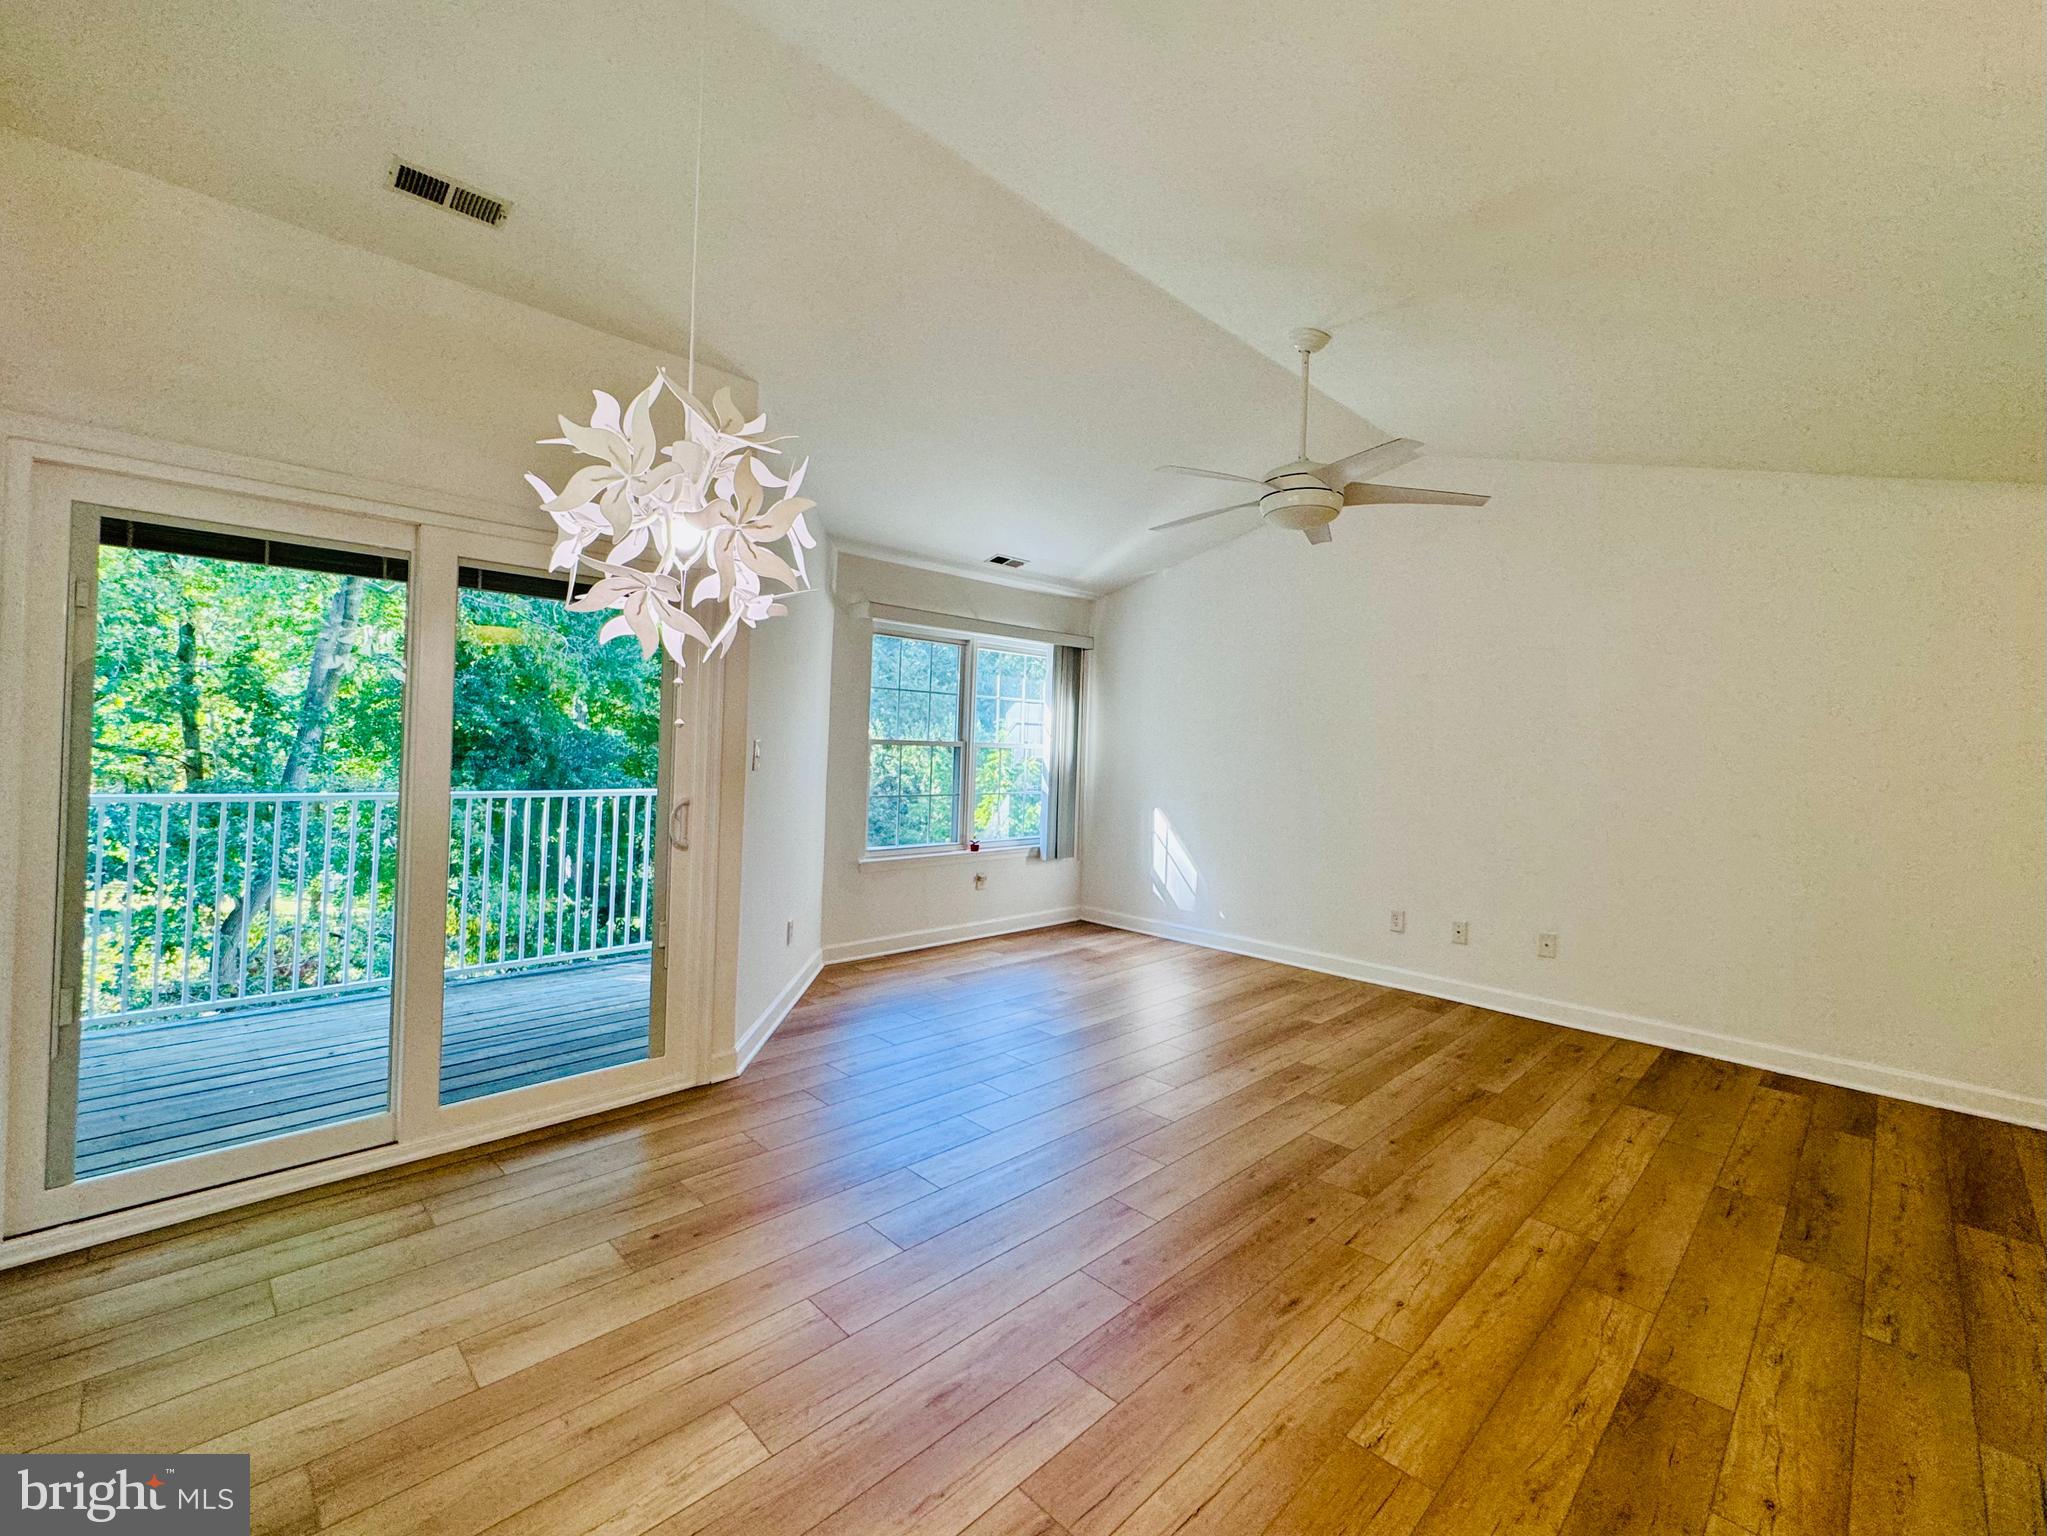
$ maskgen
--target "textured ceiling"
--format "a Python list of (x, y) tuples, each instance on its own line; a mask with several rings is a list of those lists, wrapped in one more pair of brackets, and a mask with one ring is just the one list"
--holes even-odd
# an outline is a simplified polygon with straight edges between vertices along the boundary
[[(841, 538), (963, 563), (1020, 553), (1038, 576), (1101, 590), (1242, 530), (1236, 518), (1156, 537), (1144, 525), (1216, 503), (1205, 486), (1150, 473), (1173, 459), (1260, 473), (1292, 454), (1285, 329), (1309, 321), (1337, 332), (1318, 364), (1314, 449), (1331, 457), (1397, 429), (1448, 452), (1919, 476), (2036, 478), (2042, 463), (2039, 12), (2007, 1), (1953, 11), (1880, 0), (1848, 12), (1805, 1), (1733, 14), (1669, 4), (1599, 11), (1530, 5), (945, 3), (745, 0), (711, 15), (702, 328), (705, 353), (757, 379), (778, 426), (801, 432), (827, 527)], [(617, 333), (679, 349), (684, 332), (694, 8), (643, 0), (430, 5), (0, 0), (0, 122)], [(394, 151), (512, 200), (513, 217), (494, 233), (407, 202), (382, 185)]]
[(1317, 381), (1351, 408), (1445, 449), (1476, 454), (1921, 477), (2038, 479), (2043, 450), (2042, 11), (2036, 0), (1857, 0), (1704, 6), (1685, 0), (1602, 6), (1511, 0), (1326, 0), (1254, 7), (1231, 0), (1044, 0), (1027, 6), (930, 0), (851, 6), (820, 0), (738, 0), (734, 3), (1096, 245), (1235, 334), (1282, 356), (1287, 326), (1312, 321), (1338, 332)]

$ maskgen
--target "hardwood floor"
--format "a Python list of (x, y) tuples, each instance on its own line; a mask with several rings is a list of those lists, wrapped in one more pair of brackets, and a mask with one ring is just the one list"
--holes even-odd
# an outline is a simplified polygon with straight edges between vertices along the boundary
[(2046, 1142), (2035, 1132), (1222, 954), (1080, 925), (827, 971), (743, 1078), (556, 1131), (0, 1275), (0, 1449), (240, 1451), (252, 1457), (257, 1531), (372, 1533), (963, 1533), (979, 1536), (1548, 1531), (1568, 1534), (2042, 1533)]

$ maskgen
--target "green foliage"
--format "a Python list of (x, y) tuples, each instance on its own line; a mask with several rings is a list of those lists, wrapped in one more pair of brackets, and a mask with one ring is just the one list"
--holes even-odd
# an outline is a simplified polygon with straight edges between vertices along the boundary
[[(188, 996), (245, 997), (389, 976), (396, 896), (398, 819), (388, 793), (398, 786), (404, 706), (407, 587), (402, 582), (109, 546), (100, 550), (91, 772), (94, 791), (210, 795), (285, 790), (295, 740), (304, 792), (386, 792), (383, 801), (200, 800), (101, 803), (88, 834), (85, 985), (100, 1015), (178, 1004)], [(659, 667), (630, 644), (597, 642), (606, 615), (571, 613), (559, 599), (463, 589), (457, 638), (452, 742), (454, 787), (479, 790), (648, 788), (656, 783), (660, 738)], [(613, 808), (563, 827), (586, 804), (563, 800), (522, 812), (516, 829), (482, 815), (491, 849), (450, 879), (451, 958), (463, 965), (506, 954), (507, 898), (492, 909), (483, 886), (531, 893), (516, 909), (520, 933), (533, 938), (564, 919), (632, 937), (608, 878), (616, 849), (629, 840), (643, 862), (654, 832), (643, 820), (621, 827)], [(331, 698), (314, 677), (323, 639), (331, 661)], [(502, 863), (515, 847), (522, 866), (510, 884)], [(455, 933), (461, 911), (471, 913), (470, 932)]]
[(461, 595), (454, 702), (453, 779), (460, 788), (547, 788), (650, 787), (656, 783), (660, 742), (659, 661), (643, 659), (635, 645), (625, 642), (599, 643), (597, 636), (607, 615), (573, 612), (555, 599), (465, 589)]
[[(232, 791), (277, 789), (305, 705), (313, 654), (329, 604), (344, 581), (358, 581), (362, 595), (332, 706), (319, 712), (307, 790), (391, 789), (397, 784), (403, 716), (406, 587), (398, 582), (122, 548), (105, 548), (99, 559), (99, 621), (95, 668), (93, 788), (103, 791)], [(457, 645), (453, 732), (454, 784), (466, 788), (592, 788), (654, 785), (659, 753), (658, 665), (629, 644), (597, 642), (604, 615), (574, 613), (554, 599), (464, 589)], [(195, 715), (203, 773), (193, 774), (180, 717)], [(190, 673), (179, 657), (180, 631), (190, 625), (195, 643)]]
[[(93, 788), (105, 791), (256, 790), (277, 788), (298, 721), (323, 613), (345, 576), (121, 548), (102, 548), (99, 558), (99, 618), (95, 665)], [(353, 578), (361, 583), (362, 603), (355, 639), (331, 710), (325, 712), (308, 789), (365, 789), (395, 787), (402, 717), (405, 588), (400, 583)], [(190, 624), (197, 644), (192, 675), (204, 774), (189, 773), (179, 720), (185, 680), (179, 658), (180, 629)]]

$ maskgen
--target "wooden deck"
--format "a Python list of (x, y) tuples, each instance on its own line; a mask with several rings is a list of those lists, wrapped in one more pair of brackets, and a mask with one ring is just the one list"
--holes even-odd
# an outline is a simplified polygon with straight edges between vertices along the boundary
[[(81, 1048), (77, 1175), (88, 1177), (377, 1113), (388, 1104), (390, 1013), (388, 993), (270, 1010), (247, 1010), (217, 1018), (87, 1031)], [(648, 1045), (649, 960), (644, 956), (451, 984), (447, 991), (441, 1088), (443, 1102), (455, 1102), (645, 1058)]]

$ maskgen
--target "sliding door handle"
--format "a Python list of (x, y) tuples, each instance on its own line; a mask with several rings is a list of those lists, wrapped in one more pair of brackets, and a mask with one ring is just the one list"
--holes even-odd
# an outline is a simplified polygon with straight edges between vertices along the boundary
[(677, 802), (669, 817), (669, 835), (672, 846), (678, 851), (689, 851), (691, 801), (687, 796)]

